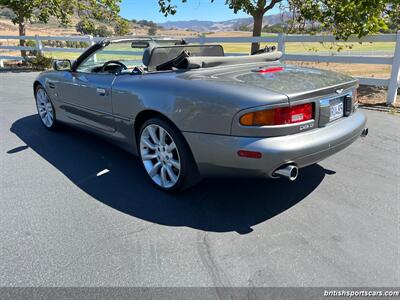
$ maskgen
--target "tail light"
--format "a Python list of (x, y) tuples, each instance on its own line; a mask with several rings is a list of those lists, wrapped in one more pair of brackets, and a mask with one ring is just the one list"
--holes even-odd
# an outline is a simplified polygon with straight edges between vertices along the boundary
[(307, 121), (313, 119), (313, 107), (311, 103), (304, 104), (288, 107), (278, 108), (267, 110), (257, 111), (248, 113), (241, 116), (239, 121), (241, 125), (248, 126), (258, 126), (279, 125), (290, 124), (302, 122)]

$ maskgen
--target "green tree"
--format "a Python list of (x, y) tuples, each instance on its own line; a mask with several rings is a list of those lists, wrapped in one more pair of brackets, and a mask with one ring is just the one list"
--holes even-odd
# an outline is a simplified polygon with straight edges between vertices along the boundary
[(121, 36), (122, 36), (126, 35), (130, 33), (130, 25), (129, 21), (128, 21), (124, 19), (120, 18), (120, 19), (116, 21), (116, 23), (114, 27), (114, 31), (116, 35)]
[(140, 20), (136, 23), (142, 26), (157, 26), (157, 24), (151, 21), (145, 20)]
[(236, 29), (236, 30), (241, 31), (251, 31), (251, 27), (248, 25), (239, 25)]
[(284, 33), (285, 31), (285, 25), (283, 24), (275, 24), (273, 25), (267, 25), (263, 27), (263, 32), (274, 33)]
[(393, 0), (343, 0), (339, 1), (335, 0), (289, 0), (289, 5), (290, 9), (295, 15), (296, 21), (304, 24), (308, 21), (315, 21), (320, 23), (323, 28), (333, 33), (337, 39), (347, 40), (352, 34), (360, 37), (383, 30), (387, 29), (387, 14), (391, 14)]
[[(0, 6), (10, 9), (16, 16), (12, 18), (13, 24), (18, 24), (20, 37), (26, 35), (26, 24), (29, 22), (41, 21), (42, 22), (47, 23), (50, 17), (54, 17), (59, 20), (61, 24), (68, 24), (72, 15), (77, 12), (88, 18), (101, 19), (113, 19), (117, 17), (121, 0), (28, 0), (0, 0)], [(20, 46), (25, 46), (25, 40), (20, 40)], [(21, 55), (26, 57), (26, 51), (22, 50)]]
[(0, 16), (10, 19), (14, 18), (15, 16), (16, 15), (12, 12), (13, 11), (7, 8), (0, 8)]
[(156, 35), (157, 31), (157, 26), (150, 26), (148, 30), (148, 34), (149, 36), (153, 36)]
[(84, 35), (94, 35), (96, 34), (96, 30), (94, 22), (85, 17), (75, 25), (77, 32), (78, 32)]
[(114, 33), (111, 30), (110, 31), (106, 25), (101, 25), (97, 27), (95, 31), (94, 35), (102, 37), (108, 37), (112, 35)]
[(400, 30), (400, 0), (396, 3), (392, 3), (392, 4), (388, 6), (387, 14), (388, 18), (388, 23), (387, 21), (388, 26), (388, 30), (395, 33)]

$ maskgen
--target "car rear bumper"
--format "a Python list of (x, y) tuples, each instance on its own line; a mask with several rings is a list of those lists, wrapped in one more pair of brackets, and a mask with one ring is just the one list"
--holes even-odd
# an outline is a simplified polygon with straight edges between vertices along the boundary
[[(275, 170), (285, 164), (292, 163), (296, 165), (300, 168), (317, 162), (340, 151), (355, 141), (361, 135), (366, 124), (366, 118), (362, 113), (357, 112), (348, 117), (345, 117), (329, 124), (324, 127), (301, 133), (286, 136), (263, 138), (243, 137), (196, 133), (183, 132), (184, 135), (191, 149), (198, 166), (200, 173), (204, 176), (237, 176), (272, 177)], [(256, 151), (262, 153), (262, 157), (258, 159), (241, 157), (237, 154), (238, 150)]]

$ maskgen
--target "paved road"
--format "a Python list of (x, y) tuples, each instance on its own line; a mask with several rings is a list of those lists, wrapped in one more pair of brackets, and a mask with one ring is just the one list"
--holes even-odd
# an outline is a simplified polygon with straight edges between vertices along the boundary
[[(0, 73), (0, 274), (0, 286), (254, 286), (398, 286), (400, 282), (399, 173), (400, 117), (378, 112), (364, 111), (369, 119), (370, 136), (321, 163), (302, 170), (298, 181), (291, 183), (281, 180), (206, 180), (194, 189), (176, 197), (154, 190), (144, 176), (136, 158), (97, 138), (71, 129), (53, 133), (45, 131), (36, 116), (31, 86), (35, 73)], [(106, 168), (111, 171), (101, 176), (95, 175)]]

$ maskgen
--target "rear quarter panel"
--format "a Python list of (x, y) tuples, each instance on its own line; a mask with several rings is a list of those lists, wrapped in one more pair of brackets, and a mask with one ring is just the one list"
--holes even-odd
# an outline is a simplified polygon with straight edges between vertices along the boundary
[(115, 80), (112, 93), (114, 116), (126, 120), (134, 120), (139, 112), (146, 110), (154, 110), (166, 116), (182, 131), (229, 135), (233, 116), (239, 111), (245, 108), (253, 107), (269, 103), (288, 103), (287, 97), (278, 93), (266, 91), (260, 88), (244, 88), (234, 82), (230, 83), (217, 83), (210, 80), (194, 80), (190, 78), (190, 72), (168, 72), (140, 75), (122, 75)]

